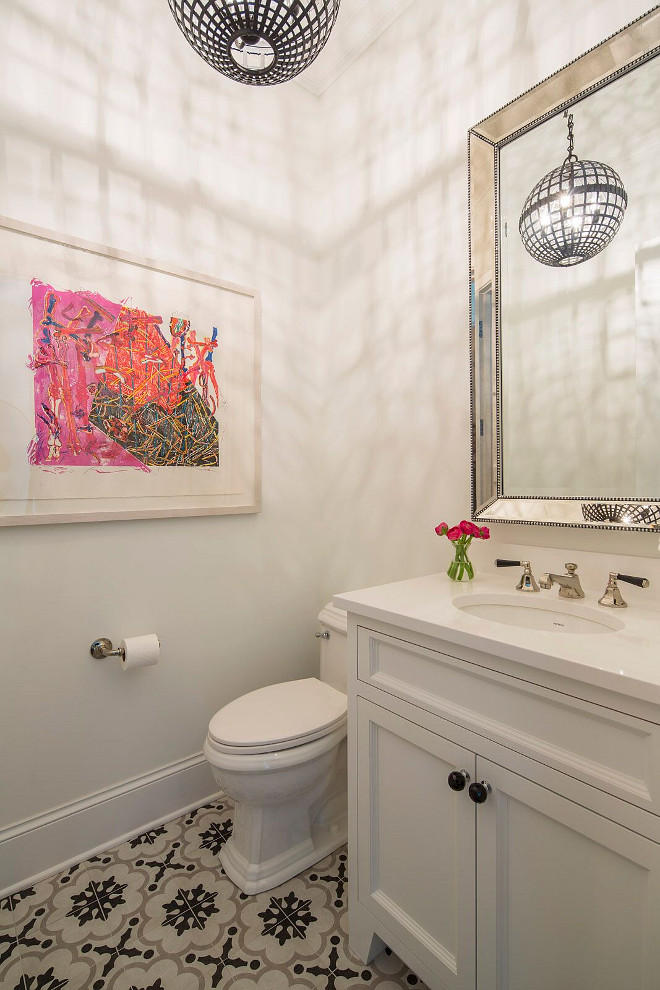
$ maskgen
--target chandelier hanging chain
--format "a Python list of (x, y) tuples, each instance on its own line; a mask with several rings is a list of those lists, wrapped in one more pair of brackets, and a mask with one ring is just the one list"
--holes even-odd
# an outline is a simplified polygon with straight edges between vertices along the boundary
[(563, 164), (579, 161), (578, 157), (574, 152), (574, 137), (573, 114), (565, 110), (564, 116), (568, 118), (568, 154)]

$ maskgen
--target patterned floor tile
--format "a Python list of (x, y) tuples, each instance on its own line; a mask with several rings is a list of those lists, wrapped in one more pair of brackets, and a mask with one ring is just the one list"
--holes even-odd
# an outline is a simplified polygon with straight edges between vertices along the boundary
[(6, 974), (14, 971), (15, 966), (21, 971), (21, 954), (30, 951), (41, 951), (50, 948), (54, 943), (52, 939), (47, 939), (40, 935), (38, 927), (39, 919), (36, 915), (21, 922), (10, 931), (3, 932), (0, 936), (0, 986), (10, 985), (11, 977)]
[(42, 917), (45, 913), (49, 913), (53, 910), (52, 899), (58, 891), (66, 889), (74, 880), (78, 876), (86, 870), (86, 863), (80, 863), (70, 867), (50, 877), (36, 883), (8, 897), (4, 901), (10, 901), (13, 909), (14, 920), (17, 925), (29, 919), (39, 912), (38, 916)]
[(0, 935), (4, 933), (13, 932), (15, 923), (14, 918), (14, 902), (18, 902), (19, 894), (0, 898)]
[(242, 931), (242, 943), (253, 955), (261, 958), (263, 965), (279, 968), (295, 959), (314, 959), (318, 957), (328, 936), (334, 929), (336, 921), (335, 912), (332, 907), (331, 890), (324, 884), (311, 881), (303, 877), (295, 877), (278, 888), (240, 901), (238, 920)]
[[(190, 946), (187, 951), (172, 957), (176, 960), (180, 973), (195, 974), (200, 986), (205, 990), (213, 988), (228, 988), (234, 976), (260, 968), (261, 964), (258, 960), (254, 960), (238, 946), (238, 927), (230, 924), (224, 928), (217, 942), (206, 947)], [(154, 945), (149, 946), (139, 941), (130, 943), (130, 951), (134, 958), (125, 962), (125, 969), (142, 967), (146, 973), (155, 962), (167, 957), (162, 950), (162, 946)]]
[[(390, 949), (387, 949), (369, 964), (368, 968), (373, 971), (375, 979), (370, 985), (381, 990), (394, 990), (394, 988), (406, 987), (415, 988), (415, 990), (426, 990), (426, 986), (421, 979), (412, 972)], [(350, 957), (355, 958), (349, 951)]]
[(0, 934), (0, 987), (11, 986), (13, 980), (23, 972), (23, 957), (29, 956), (34, 960), (40, 960), (57, 948), (57, 937), (45, 929), (45, 920), (55, 915), (57, 900), (78, 877), (85, 877), (84, 866), (76, 865), (54, 876), (39, 882), (5, 899), (5, 908), (11, 904), (15, 927)]
[(12, 955), (13, 966), (2, 972), (0, 985), (11, 990), (43, 990), (90, 988), (104, 990), (105, 979), (116, 963), (116, 949), (103, 941), (105, 931), (97, 929), (85, 932), (86, 937), (81, 939), (71, 926), (78, 925), (78, 917), (68, 915), (68, 909), (75, 905), (76, 890), (85, 888), (89, 879), (85, 870), (77, 870), (74, 879), (69, 872), (36, 885), (30, 898), (38, 904), (31, 916), (25, 918), (16, 925), (16, 950)]
[(216, 871), (202, 871), (183, 876), (173, 876), (164, 881), (144, 905), (144, 921), (137, 932), (140, 943), (155, 949), (159, 955), (171, 955), (179, 957), (190, 951), (206, 949), (221, 942), (228, 924), (232, 922), (237, 912), (236, 889), (230, 881)]
[(306, 980), (302, 981), (297, 978), (293, 978), (288, 971), (271, 969), (258, 975), (242, 975), (234, 979), (227, 990), (316, 990), (317, 984)]
[(346, 950), (344, 941), (340, 935), (332, 934), (318, 958), (311, 963), (297, 962), (291, 968), (295, 977), (313, 979), (311, 985), (320, 990), (343, 990), (350, 987), (372, 985), (374, 972), (353, 957), (349, 958)]
[(61, 946), (44, 955), (29, 952), (16, 962), (11, 969), (6, 972), (2, 985), (4, 990), (59, 990), (105, 990), (105, 981), (97, 978), (97, 972), (92, 962), (79, 955), (76, 949)]
[(142, 890), (146, 881), (146, 874), (128, 863), (113, 863), (109, 868), (93, 864), (85, 871), (78, 874), (66, 888), (56, 892), (49, 905), (49, 910), (40, 921), (39, 930), (59, 942), (70, 946), (100, 942), (108, 944), (110, 939), (119, 932), (126, 918), (141, 906), (144, 897)]
[(179, 857), (183, 862), (195, 864), (195, 868), (222, 869), (219, 857), (220, 850), (232, 833), (232, 823), (233, 807), (230, 803), (219, 803), (201, 810), (185, 828), (179, 847)]
[(344, 910), (347, 902), (347, 883), (348, 858), (346, 847), (341, 847), (303, 874), (304, 878), (310, 882), (327, 886), (330, 890), (334, 910), (340, 912)]
[(426, 990), (420, 980), (388, 949), (366, 967), (349, 951), (347, 933), (348, 856), (343, 847), (280, 887), (256, 896), (245, 895), (231, 883), (220, 866), (219, 852), (231, 834), (233, 804), (225, 798), (221, 798), (154, 829), (0, 902), (0, 987), (4, 990), (239, 990), (351, 990), (360, 986), (385, 990)]
[(20, 952), (16, 932), (13, 910), (13, 900), (7, 897), (0, 900), (0, 988), (5, 986), (5, 975), (16, 960), (20, 960)]
[(234, 803), (230, 798), (225, 795), (219, 795), (216, 799), (201, 807), (193, 810), (185, 814), (180, 820), (184, 827), (194, 824), (197, 818), (214, 809), (219, 811), (223, 811), (228, 808), (233, 809)]
[[(113, 859), (124, 862), (132, 863), (141, 858), (153, 860), (158, 858), (165, 854), (173, 841), (181, 837), (183, 831), (182, 820), (179, 818), (152, 828), (110, 850)], [(94, 863), (108, 856), (107, 852), (92, 858), (89, 862)]]
[[(157, 890), (163, 878), (172, 871), (167, 862), (177, 858), (177, 853), (166, 847), (160, 855), (153, 853), (151, 845), (145, 844), (131, 862), (127, 862), (118, 855), (118, 850), (111, 850), (103, 854), (93, 857), (87, 862), (88, 870), (96, 883), (111, 882), (113, 877), (120, 883), (133, 872), (142, 877), (139, 886), (142, 902)], [(127, 910), (126, 914), (134, 912), (138, 906), (133, 897), (135, 906)]]
[(104, 990), (206, 990), (206, 985), (203, 981), (203, 976), (175, 958), (171, 957), (161, 957), (150, 960), (133, 961), (129, 963), (109, 981)]
[(374, 987), (380, 990), (400, 990), (414, 987), (418, 990), (425, 990), (424, 986), (392, 952), (387, 952), (367, 966), (349, 951), (345, 937), (334, 931), (323, 940), (318, 956), (309, 958), (306, 949), (296, 951), (286, 963), (278, 965), (262, 953), (256, 956), (249, 969), (242, 972), (231, 984), (231, 990), (264, 990), (281, 986), (307, 988), (311, 990), (348, 990), (359, 987)]

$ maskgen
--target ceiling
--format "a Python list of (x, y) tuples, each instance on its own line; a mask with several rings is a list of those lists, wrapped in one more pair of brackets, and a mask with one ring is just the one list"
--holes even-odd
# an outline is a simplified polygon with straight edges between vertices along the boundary
[(341, 0), (338, 17), (330, 37), (324, 49), (310, 67), (297, 78), (296, 82), (311, 93), (320, 95), (416, 0)]

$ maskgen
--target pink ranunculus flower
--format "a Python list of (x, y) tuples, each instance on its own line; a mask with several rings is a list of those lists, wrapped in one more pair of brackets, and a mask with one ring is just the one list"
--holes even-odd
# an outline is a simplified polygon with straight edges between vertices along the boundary
[(441, 523), (435, 527), (436, 535), (445, 536), (452, 542), (455, 555), (448, 568), (447, 573), (450, 579), (458, 581), (465, 580), (470, 580), (474, 578), (474, 567), (468, 556), (469, 547), (474, 539), (489, 539), (491, 535), (487, 526), (481, 527), (470, 521), (465, 519), (450, 528), (446, 522)]

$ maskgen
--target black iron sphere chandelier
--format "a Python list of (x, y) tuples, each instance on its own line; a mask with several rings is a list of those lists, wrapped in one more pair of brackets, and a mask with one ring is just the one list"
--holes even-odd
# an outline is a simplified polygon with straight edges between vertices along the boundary
[(271, 85), (289, 81), (310, 65), (326, 44), (337, 16), (340, 0), (168, 0), (171, 11), (179, 27), (192, 47), (212, 67), (229, 78), (248, 85)]
[(525, 250), (538, 262), (553, 267), (566, 267), (579, 264), (595, 256), (609, 244), (619, 230), (628, 202), (627, 194), (620, 177), (610, 166), (595, 161), (579, 160), (573, 149), (573, 115), (566, 112), (568, 119), (568, 154), (562, 165), (549, 172), (534, 186), (524, 205), (519, 223), (519, 230)]

